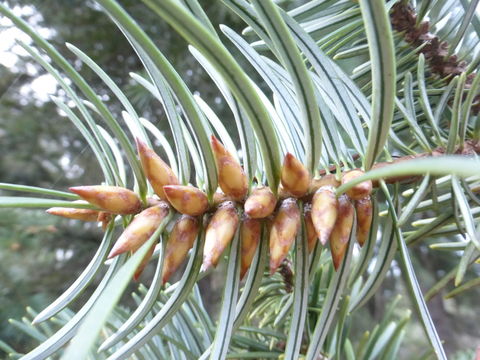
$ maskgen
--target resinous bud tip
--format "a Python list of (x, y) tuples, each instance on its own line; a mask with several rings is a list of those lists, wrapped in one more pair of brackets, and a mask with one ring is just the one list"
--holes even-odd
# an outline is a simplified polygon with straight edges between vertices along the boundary
[(150, 148), (143, 142), (137, 138), (136, 140), (137, 148), (144, 173), (156, 194), (162, 199), (166, 201), (166, 196), (163, 187), (166, 185), (175, 185), (179, 184), (178, 178), (170, 167)]
[(207, 195), (196, 187), (179, 185), (168, 185), (163, 187), (168, 200), (173, 207), (180, 213), (192, 216), (199, 216), (206, 212), (208, 208), (208, 202)]
[(243, 201), (248, 191), (248, 179), (242, 167), (236, 159), (220, 142), (213, 134), (211, 137), (211, 143), (216, 162), (218, 173), (218, 181), (220, 187), (226, 195), (237, 201)]
[(277, 201), (275, 197), (269, 187), (262, 187), (264, 186), (255, 188), (247, 199), (244, 205), (245, 212), (249, 217), (254, 218), (264, 218), (269, 216), (274, 212)]
[(128, 214), (135, 214), (141, 211), (142, 205), (138, 196), (132, 191), (123, 187), (100, 185), (95, 185), (91, 186), (85, 186), (71, 187), (70, 190), (75, 193), (88, 202), (108, 212), (125, 215)]
[(277, 213), (272, 222), (270, 233), (270, 274), (276, 273), (275, 272), (287, 255), (294, 241), (300, 226), (300, 211), (296, 203), (295, 199), (290, 198), (283, 201)]
[(218, 264), (220, 257), (233, 238), (239, 223), (239, 216), (233, 202), (225, 202), (216, 210), (207, 227), (205, 237), (205, 242), (202, 268), (205, 271), (212, 266), (216, 266)]
[(304, 196), (307, 192), (309, 188), (311, 179), (308, 171), (302, 163), (298, 160), (291, 154), (287, 153), (285, 157), (281, 172), (281, 183), (286, 191), (295, 197), (300, 197)]
[(164, 203), (147, 209), (138, 214), (125, 229), (114, 245), (108, 257), (111, 258), (128, 251), (135, 252), (146, 242), (155, 231), (169, 212), (168, 204)]

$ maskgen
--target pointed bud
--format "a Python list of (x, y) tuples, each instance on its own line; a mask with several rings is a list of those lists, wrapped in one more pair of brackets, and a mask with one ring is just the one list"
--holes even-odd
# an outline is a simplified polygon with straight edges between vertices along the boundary
[[(346, 193), (352, 200), (359, 200), (364, 198), (370, 195), (372, 191), (372, 186), (373, 188), (372, 182), (369, 180), (358, 184), (349, 189)], [(364, 172), (360, 170), (354, 170), (344, 173), (342, 179), (342, 184), (345, 184), (354, 179), (364, 174)]]
[(319, 239), (323, 246), (326, 244), (334, 227), (337, 217), (338, 202), (336, 197), (335, 190), (332, 186), (323, 186), (316, 191), (312, 200), (312, 221)]
[(296, 197), (301, 197), (306, 194), (309, 188), (310, 184), (310, 175), (308, 171), (303, 164), (299, 161), (291, 154), (287, 153), (285, 157), (281, 172), (281, 182), (285, 190), (292, 195)]
[(216, 137), (212, 135), (211, 138), (211, 143), (218, 171), (218, 179), (219, 185), (225, 194), (236, 201), (242, 201), (245, 197), (248, 191), (248, 180), (243, 169), (236, 159), (225, 148)]
[(319, 178), (312, 179), (310, 186), (309, 192), (311, 193), (315, 193), (320, 187), (325, 186), (331, 186), (335, 188), (339, 187), (341, 182), (337, 180), (335, 175), (333, 174), (329, 174)]
[(304, 219), (305, 223), (307, 240), (308, 248), (308, 252), (311, 253), (314, 249), (317, 242), (318, 237), (312, 220), (311, 213), (311, 207), (307, 207), (304, 211)]
[(227, 202), (220, 205), (220, 206), (211, 219), (207, 227), (206, 232), (203, 260), (203, 264), (202, 267), (204, 271), (213, 266), (215, 267), (219, 261), (220, 257), (225, 249), (231, 241), (237, 229), (239, 221), (239, 218), (233, 202)]
[(247, 218), (242, 221), (240, 232), (241, 230), (241, 265), (240, 280), (244, 277), (251, 264), (260, 240), (261, 232), (261, 221), (258, 219)]
[(355, 201), (355, 208), (357, 216), (357, 229), (356, 234), (357, 240), (360, 246), (363, 246), (369, 234), (371, 226), (373, 214), (372, 210), (372, 203), (370, 197), (365, 198), (360, 200)]
[(136, 270), (133, 277), (135, 281), (138, 281), (139, 278), (148, 264), (154, 252), (156, 245), (156, 243), (154, 243), (147, 252), (139, 265)]
[(335, 270), (338, 270), (341, 263), (344, 258), (353, 224), (354, 214), (354, 209), (349, 199), (346, 195), (341, 195), (338, 199), (338, 214), (336, 223), (330, 237), (330, 246)]
[(208, 202), (207, 195), (199, 189), (192, 186), (173, 185), (168, 185), (163, 187), (168, 200), (173, 207), (180, 213), (192, 216), (198, 216), (203, 214), (208, 208)]
[(137, 138), (136, 140), (139, 156), (145, 176), (146, 176), (154, 191), (161, 199), (166, 200), (166, 197), (164, 193), (163, 186), (168, 185), (178, 185), (179, 183), (178, 179), (171, 168), (151, 149), (143, 142)]
[(57, 207), (53, 207), (45, 211), (49, 214), (59, 216), (66, 218), (84, 221), (91, 222), (96, 221), (99, 213), (97, 210), (85, 209), (69, 208)]
[(267, 217), (271, 215), (275, 209), (276, 203), (277, 201), (275, 197), (269, 187), (264, 187), (262, 186), (255, 189), (247, 199), (244, 205), (245, 212), (249, 217), (258, 219)]
[(278, 267), (287, 255), (298, 231), (300, 226), (300, 211), (296, 202), (292, 197), (283, 201), (273, 221), (270, 233), (270, 270), (271, 274), (275, 273)]
[(132, 191), (122, 187), (98, 185), (92, 186), (81, 186), (68, 188), (72, 191), (88, 202), (106, 211), (116, 214), (135, 214), (141, 211), (142, 205), (138, 196)]
[(164, 201), (162, 204), (146, 209), (136, 216), (123, 232), (114, 245), (108, 257), (111, 258), (128, 251), (135, 252), (146, 242), (155, 231), (169, 212), (169, 207)]
[(192, 247), (199, 231), (199, 224), (197, 219), (187, 215), (183, 215), (175, 224), (168, 240), (165, 255), (162, 273), (162, 284), (165, 284), (171, 276), (179, 267), (185, 259), (189, 251)]

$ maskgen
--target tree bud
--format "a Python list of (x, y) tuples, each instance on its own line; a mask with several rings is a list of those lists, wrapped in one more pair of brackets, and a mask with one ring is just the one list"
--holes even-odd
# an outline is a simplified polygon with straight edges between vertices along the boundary
[(304, 211), (304, 219), (305, 223), (307, 240), (308, 248), (308, 252), (311, 253), (314, 249), (317, 242), (318, 237), (312, 220), (311, 211), (311, 207), (307, 207)]
[(320, 178), (316, 178), (312, 179), (310, 186), (309, 192), (311, 193), (315, 193), (320, 187), (327, 186), (331, 186), (335, 188), (339, 187), (341, 182), (337, 180), (335, 175), (333, 174), (328, 174)]
[(201, 215), (207, 211), (208, 207), (208, 202), (207, 195), (199, 189), (192, 186), (174, 185), (168, 185), (163, 187), (168, 200), (173, 207), (180, 213), (192, 216), (197, 216)]
[(341, 263), (344, 258), (353, 224), (354, 213), (354, 209), (349, 199), (346, 195), (343, 195), (338, 198), (338, 214), (336, 222), (330, 237), (330, 246), (335, 270), (338, 270)]
[(135, 252), (145, 243), (161, 224), (164, 218), (169, 214), (169, 206), (164, 202), (163, 204), (148, 208), (136, 216), (123, 232), (114, 245), (108, 257), (111, 258), (128, 251)]
[(363, 246), (365, 242), (368, 237), (370, 231), (373, 215), (371, 197), (367, 197), (360, 200), (355, 201), (355, 208), (357, 216), (357, 229), (356, 234), (357, 240), (360, 246)]
[(132, 191), (125, 188), (114, 186), (95, 185), (93, 186), (81, 186), (68, 188), (72, 191), (88, 202), (108, 212), (125, 215), (128, 214), (135, 214), (141, 211), (142, 205), (138, 196)]
[(281, 183), (286, 191), (292, 195), (296, 197), (300, 197), (304, 196), (307, 192), (309, 188), (311, 179), (308, 171), (303, 164), (294, 157), (291, 153), (287, 153), (285, 157), (281, 172)]
[(97, 218), (100, 211), (88, 209), (67, 208), (59, 207), (53, 207), (45, 211), (49, 214), (59, 216), (66, 218), (84, 221), (90, 222), (97, 221)]
[(240, 232), (241, 230), (241, 267), (240, 278), (242, 279), (246, 273), (250, 266), (254, 256), (260, 240), (261, 234), (261, 220), (246, 217), (242, 222)]
[(298, 231), (300, 226), (300, 211), (296, 202), (292, 197), (283, 201), (272, 223), (270, 231), (270, 270), (271, 274), (275, 273), (278, 267), (287, 255)]
[(317, 190), (312, 199), (312, 221), (318, 237), (323, 246), (327, 243), (336, 221), (337, 215), (338, 202), (336, 197), (335, 190), (332, 186), (323, 186)]
[(206, 270), (212, 266), (216, 266), (223, 252), (233, 238), (239, 223), (239, 218), (233, 202), (224, 202), (217, 210), (211, 219), (207, 227), (206, 232), (203, 260), (203, 270)]
[(187, 215), (183, 215), (176, 223), (173, 228), (167, 243), (162, 273), (162, 283), (165, 284), (171, 276), (179, 267), (185, 259), (190, 249), (191, 249), (198, 234), (199, 228), (199, 224), (197, 219)]
[[(369, 180), (358, 184), (349, 189), (346, 193), (352, 200), (359, 200), (364, 198), (370, 195), (372, 191), (372, 182)], [(342, 184), (345, 184), (354, 179), (364, 174), (364, 172), (360, 170), (352, 170), (343, 174), (342, 179)]]
[(269, 187), (264, 187), (262, 186), (255, 189), (247, 199), (244, 205), (245, 212), (249, 217), (258, 219), (267, 217), (271, 215), (275, 209), (276, 203), (277, 201), (275, 197)]
[(166, 200), (166, 197), (163, 188), (166, 185), (178, 185), (179, 183), (178, 179), (171, 168), (151, 149), (143, 142), (137, 138), (136, 140), (139, 156), (145, 176), (146, 176), (154, 191), (161, 199)]
[(248, 191), (248, 180), (243, 169), (236, 159), (225, 148), (216, 137), (212, 135), (211, 138), (211, 143), (216, 162), (218, 173), (218, 181), (220, 187), (226, 195), (231, 197), (234, 201), (243, 201)]
[(216, 207), (227, 201), (232, 201), (233, 199), (221, 191), (218, 191), (218, 190), (214, 193), (213, 198), (213, 206)]

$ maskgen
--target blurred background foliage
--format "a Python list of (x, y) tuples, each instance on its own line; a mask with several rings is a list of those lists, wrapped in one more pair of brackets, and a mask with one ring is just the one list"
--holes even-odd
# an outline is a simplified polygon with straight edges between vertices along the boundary
[[(0, 29), (4, 43), (1, 47), (0, 66), (0, 182), (24, 184), (64, 190), (73, 185), (99, 183), (102, 178), (96, 160), (82, 137), (49, 99), (49, 95), (65, 97), (63, 90), (56, 87), (48, 74), (13, 41), (18, 34), (11, 23), (0, 17)], [(28, 210), (0, 210), (0, 338), (20, 351), (31, 348), (34, 340), (8, 326), (8, 319), (23, 317), (27, 304), (38, 310), (49, 304), (65, 290), (88, 263), (101, 240), (101, 231), (94, 226), (52, 217), (40, 211)], [(163, 109), (147, 90), (130, 80), (129, 72), (143, 72), (141, 63), (131, 47), (115, 25), (107, 18), (93, 2), (80, 0), (40, 0), (36, 1), (14, 0), (5, 2), (44, 35), (68, 59), (72, 62), (115, 115), (120, 117), (121, 105), (110, 100), (110, 95), (103, 82), (79, 61), (75, 62), (75, 57), (64, 45), (69, 42), (81, 49), (100, 65), (129, 97), (139, 114), (149, 119), (162, 131), (169, 132), (169, 127), (163, 117)], [(191, 89), (196, 89), (220, 115), (224, 108), (216, 91), (176, 33), (172, 31), (143, 5), (133, 0), (121, 3), (135, 18), (141, 19), (145, 29), (174, 64)], [(241, 26), (241, 22), (224, 7), (215, 6), (215, 1), (207, 1), (206, 9), (214, 22)], [(212, 292), (214, 307), (221, 295), (217, 292)], [(88, 300), (90, 291), (82, 296)], [(204, 281), (205, 286), (209, 286), (209, 281)]]
[[(98, 166), (82, 137), (77, 133), (49, 99), (49, 95), (64, 96), (63, 91), (47, 81), (49, 76), (16, 45), (13, 39), (17, 35), (11, 24), (0, 18), (3, 43), (0, 55), (0, 181), (59, 189), (63, 190), (73, 185), (99, 183), (101, 176)], [(19, 351), (30, 349), (33, 341), (7, 324), (9, 318), (22, 318), (28, 305), (40, 311), (65, 290), (85, 266), (97, 248), (102, 234), (95, 226), (51, 218), (41, 211), (21, 210), (0, 211), (0, 338)], [(116, 27), (92, 2), (81, 0), (9, 0), (4, 2), (37, 29), (65, 56), (73, 63), (116, 116), (120, 116), (121, 107), (110, 100), (110, 95), (101, 81), (66, 49), (65, 43), (70, 42), (93, 58), (128, 95), (140, 115), (146, 117), (168, 134), (169, 130), (160, 105), (140, 86), (132, 82), (129, 73), (142, 71), (143, 67), (132, 49)], [(192, 90), (198, 91), (216, 113), (225, 115), (222, 119), (228, 125), (228, 113), (214, 86), (188, 51), (185, 42), (145, 6), (135, 0), (125, 0), (120, 3), (135, 19), (141, 19), (143, 27), (173, 64)], [(451, 359), (472, 359), (480, 334), (477, 311), (480, 292), (478, 287), (464, 293), (459, 298), (443, 299), (444, 291), (430, 300), (428, 304), (434, 321)], [(398, 293), (404, 292), (404, 286), (399, 276), (400, 271), (393, 265), (386, 280), (367, 306), (368, 311), (356, 312), (353, 331), (360, 332), (373, 327), (382, 317), (387, 303)], [(420, 283), (427, 290), (459, 261), (450, 253), (427, 251), (428, 242), (423, 242), (412, 251)], [(413, 316), (401, 354), (418, 354), (420, 358), (429, 347), (420, 326)], [(213, 0), (203, 0), (202, 5), (215, 25), (227, 22), (233, 29), (241, 29), (244, 24), (224, 7)], [(219, 300), (220, 290), (208, 292), (214, 297), (205, 303), (213, 315)], [(217, 287), (214, 276), (199, 282), (202, 287)], [(397, 309), (411, 307), (404, 296)], [(344, 68), (353, 70), (353, 64), (343, 63)]]

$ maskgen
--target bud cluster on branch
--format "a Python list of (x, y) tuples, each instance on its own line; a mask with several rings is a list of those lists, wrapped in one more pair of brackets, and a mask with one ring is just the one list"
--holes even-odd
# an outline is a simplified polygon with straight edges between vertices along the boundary
[[(337, 177), (332, 174), (313, 179), (303, 164), (290, 153), (285, 156), (280, 176), (281, 181), (277, 198), (268, 186), (257, 184), (249, 194), (248, 178), (239, 162), (221, 143), (218, 139), (212, 136), (211, 143), (216, 162), (219, 187), (211, 202), (203, 191), (193, 186), (180, 184), (174, 172), (156, 153), (140, 140), (136, 140), (139, 156), (145, 175), (158, 198), (150, 197), (144, 207), (138, 196), (132, 191), (121, 187), (100, 185), (74, 187), (70, 189), (85, 201), (96, 206), (99, 210), (55, 208), (46, 211), (52, 214), (85, 221), (101, 221), (104, 226), (117, 215), (135, 215), (111, 249), (109, 258), (128, 252), (134, 253), (151, 237), (173, 209), (181, 214), (170, 233), (166, 247), (162, 277), (163, 284), (177, 270), (185, 259), (199, 233), (201, 221), (198, 217), (208, 213), (214, 214), (207, 219), (203, 260), (203, 270), (216, 266), (237, 232), (241, 238), (241, 278), (245, 275), (251, 264), (262, 236), (262, 224), (270, 247), (270, 272), (274, 274), (285, 260), (304, 221), (309, 252), (313, 251), (319, 239), (322, 247), (329, 243), (335, 269), (340, 266), (352, 231), (355, 213), (357, 213), (357, 240), (361, 246), (368, 235), (372, 218), (372, 206), (370, 198), (373, 184), (369, 181), (358, 184), (337, 198), (335, 188), (363, 174), (359, 169), (348, 171)], [(155, 244), (149, 250), (133, 277), (138, 278), (154, 252)]]

